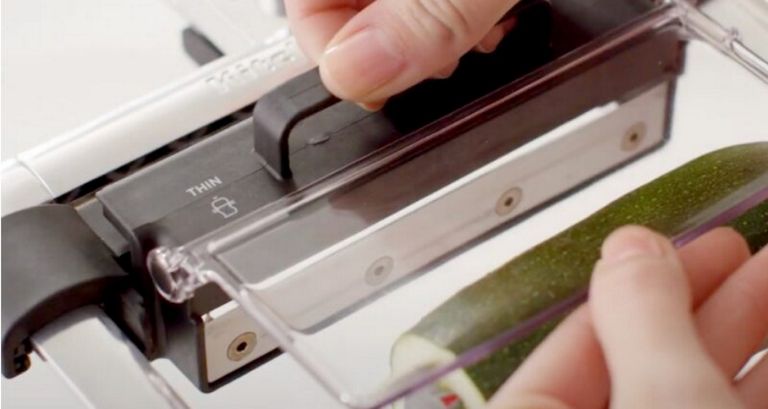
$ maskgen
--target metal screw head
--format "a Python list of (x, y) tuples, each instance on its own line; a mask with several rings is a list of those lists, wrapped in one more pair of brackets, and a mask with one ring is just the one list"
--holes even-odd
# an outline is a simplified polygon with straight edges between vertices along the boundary
[(519, 203), (522, 201), (523, 193), (522, 189), (515, 187), (505, 192), (501, 195), (497, 201), (495, 210), (498, 216), (505, 216), (511, 213), (514, 209), (518, 207)]
[(253, 332), (246, 332), (237, 336), (229, 345), (227, 349), (227, 357), (233, 361), (240, 361), (251, 353), (255, 347), (257, 342), (257, 335)]
[(393, 259), (391, 257), (385, 256), (374, 261), (365, 273), (365, 282), (373, 286), (381, 284), (385, 281), (392, 270), (394, 263)]
[(646, 125), (642, 122), (638, 122), (631, 126), (625, 133), (622, 139), (621, 145), (621, 149), (625, 151), (631, 151), (637, 149), (642, 143), (645, 138), (647, 131)]

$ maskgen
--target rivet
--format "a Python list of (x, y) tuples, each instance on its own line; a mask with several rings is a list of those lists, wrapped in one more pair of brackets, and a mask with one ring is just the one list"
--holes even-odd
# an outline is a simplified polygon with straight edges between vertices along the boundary
[(646, 125), (642, 122), (638, 122), (631, 126), (625, 133), (622, 139), (621, 145), (621, 149), (625, 151), (632, 151), (638, 148), (642, 143), (645, 138), (647, 131)]
[(495, 210), (498, 216), (505, 216), (511, 213), (519, 204), (522, 200), (523, 194), (522, 189), (516, 187), (506, 191), (501, 195), (497, 201)]
[(373, 286), (383, 283), (391, 273), (394, 263), (393, 259), (390, 257), (385, 256), (385, 257), (380, 258), (373, 262), (366, 271), (365, 278), (366, 283)]
[(251, 353), (255, 347), (257, 342), (257, 335), (253, 332), (246, 332), (237, 336), (229, 345), (227, 349), (227, 357), (232, 361), (240, 361)]

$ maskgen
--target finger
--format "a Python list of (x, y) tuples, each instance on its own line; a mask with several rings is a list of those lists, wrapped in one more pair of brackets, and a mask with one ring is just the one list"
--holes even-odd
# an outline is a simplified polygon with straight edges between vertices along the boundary
[[(526, 396), (548, 396), (573, 408), (591, 408), (604, 407), (609, 391), (608, 375), (600, 347), (595, 336), (591, 320), (586, 306), (582, 306), (561, 323), (553, 333), (542, 343), (498, 392), (491, 403), (491, 407), (501, 408)], [(689, 275), (695, 306), (703, 301), (734, 271), (750, 256), (748, 247), (741, 235), (729, 228), (719, 228), (713, 230), (678, 250), (684, 269)], [(573, 381), (587, 378), (588, 382)]]
[(514, 375), (495, 395), (488, 408), (506, 408), (513, 403), (521, 407), (524, 402), (533, 398), (548, 397), (553, 401), (571, 408), (593, 408), (602, 407), (607, 400), (609, 391), (609, 381), (600, 346), (595, 337), (587, 305), (582, 305), (558, 326), (523, 364)]
[(474, 48), (474, 50), (483, 53), (489, 53), (493, 52), (504, 37), (506, 33), (501, 26), (497, 25), (492, 28), (480, 41)]
[(690, 283), (693, 296), (693, 305), (696, 309), (736, 270), (752, 256), (744, 237), (730, 227), (721, 227), (712, 230), (677, 251)]
[(385, 105), (386, 101), (377, 101), (373, 102), (363, 103), (358, 104), (364, 109), (368, 111), (374, 112), (380, 110)]
[(483, 53), (492, 53), (508, 32), (512, 30), (516, 23), (516, 18), (510, 17), (492, 28), (481, 40), (474, 48), (474, 50)]
[(458, 61), (454, 61), (454, 62), (436, 72), (432, 77), (436, 79), (445, 79), (450, 77), (456, 69), (458, 66)]
[(764, 352), (759, 362), (737, 383), (737, 389), (739, 394), (748, 409), (763, 409), (768, 406), (768, 352)]
[(333, 93), (342, 98), (362, 102), (385, 99), (421, 81), (456, 60), (476, 44), (518, 0), (379, 0), (372, 3), (357, 14), (334, 36), (319, 63), (321, 74), (326, 85)]
[[(768, 247), (766, 247), (743, 265), (723, 283), (719, 289), (698, 309), (696, 321), (701, 335), (705, 342), (705, 346), (715, 361), (726, 375), (734, 376), (761, 344), (768, 333)], [(766, 379), (766, 388), (768, 388), (768, 379)]]
[(361, 10), (373, 0), (317, 0), (313, 1), (299, 0), (287, 0), (285, 3), (286, 11), (292, 31), (303, 51), (315, 62), (320, 58), (328, 43), (339, 30)]
[(489, 403), (487, 409), (577, 409), (549, 396), (543, 395), (527, 395), (518, 397), (513, 402), (503, 402), (495, 399)]
[(681, 263), (669, 240), (644, 228), (631, 226), (619, 229), (608, 238), (603, 245), (601, 261), (597, 265), (592, 278), (589, 305), (598, 339), (603, 349), (611, 378), (611, 399), (614, 407), (689, 407), (706, 408), (737, 407), (739, 402), (733, 389), (706, 352), (699, 338), (692, 314), (692, 293)]

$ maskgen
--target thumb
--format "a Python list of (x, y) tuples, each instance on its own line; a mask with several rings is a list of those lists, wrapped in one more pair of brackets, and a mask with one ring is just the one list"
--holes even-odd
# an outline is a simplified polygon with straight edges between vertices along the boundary
[(612, 407), (628, 408), (633, 407), (673, 408), (687, 407), (706, 408), (739, 407), (739, 403), (729, 383), (706, 352), (697, 333), (692, 312), (692, 297), (687, 277), (672, 245), (666, 238), (641, 227), (625, 227), (612, 234), (603, 245), (602, 258), (595, 269), (591, 285), (589, 304), (597, 336), (602, 346), (611, 377), (611, 390)]
[(419, 82), (453, 63), (482, 39), (497, 22), (518, 0), (377, 0), (368, 5), (350, 20), (332, 39), (319, 61), (321, 75), (328, 89), (341, 98), (362, 102), (375, 102), (383, 100)]

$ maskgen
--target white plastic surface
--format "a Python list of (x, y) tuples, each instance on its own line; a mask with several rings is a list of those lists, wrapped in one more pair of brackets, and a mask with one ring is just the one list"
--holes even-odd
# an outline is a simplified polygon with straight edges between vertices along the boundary
[[(284, 36), (282, 40), (265, 47), (258, 47), (240, 55), (224, 57), (139, 98), (115, 107), (110, 111), (75, 128), (59, 134), (44, 135), (52, 130), (41, 131), (39, 144), (28, 147), (28, 137), (13, 128), (3, 130), (3, 141), (10, 141), (6, 154), (16, 156), (17, 161), (12, 163), (10, 155), (3, 163), (2, 178), (3, 215), (49, 200), (172, 141), (190, 132), (249, 104), (280, 83), (308, 69), (310, 65), (300, 52), (293, 39)], [(27, 187), (19, 184), (17, 174), (20, 163), (33, 175), (40, 179), (39, 184), (49, 191), (49, 195), (30, 194)], [(8, 101), (21, 104), (13, 93), (7, 98), (4, 90), (5, 107)], [(36, 120), (45, 122), (39, 111), (35, 111)]]
[(188, 23), (177, 13), (159, 0), (34, 0), (12, 1), (2, 0), (1, 28), (2, 34), (2, 129), (3, 162), (114, 109), (132, 99), (140, 97), (197, 69), (197, 65), (187, 56), (181, 46), (181, 31)]
[(262, 43), (264, 39), (277, 29), (285, 25), (285, 19), (278, 17), (278, 5), (283, 0), (165, 0), (182, 15), (186, 17), (197, 30), (202, 33), (225, 54), (238, 54)]

